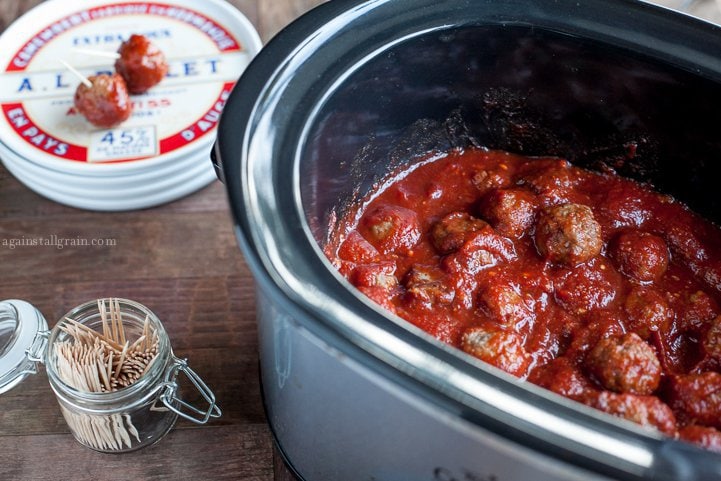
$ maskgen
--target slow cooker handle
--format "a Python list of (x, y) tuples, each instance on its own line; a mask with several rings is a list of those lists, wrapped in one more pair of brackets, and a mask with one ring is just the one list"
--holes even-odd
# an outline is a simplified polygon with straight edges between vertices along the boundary
[(222, 162), (219, 155), (217, 151), (217, 139), (213, 144), (210, 154), (210, 159), (214, 168), (216, 175), (221, 182), (225, 185), (225, 179), (223, 171)]
[(655, 461), (652, 469), (653, 473), (652, 479), (674, 481), (700, 481), (721, 480), (721, 463), (719, 459), (719, 454), (699, 448), (689, 443), (680, 442), (668, 439), (661, 444), (655, 454)]

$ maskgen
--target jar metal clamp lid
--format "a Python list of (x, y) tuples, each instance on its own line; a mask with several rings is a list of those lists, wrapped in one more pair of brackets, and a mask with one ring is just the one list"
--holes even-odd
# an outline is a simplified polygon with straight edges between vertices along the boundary
[[(221, 415), (215, 396), (206, 384), (188, 365), (187, 360), (177, 358), (173, 353), (162, 325), (155, 315), (141, 304), (123, 299), (117, 299), (118, 305), (134, 310), (135, 314), (145, 317), (146, 313), (156, 322), (159, 335), (163, 336), (163, 364), (157, 367), (161, 370), (156, 381), (139, 379), (137, 388), (143, 390), (134, 394), (135, 385), (117, 391), (84, 393), (64, 384), (55, 372), (53, 366), (48, 365), (51, 384), (63, 412), (76, 439), (94, 449), (105, 452), (130, 450), (156, 442), (172, 427), (176, 415), (198, 424), (203, 424)], [(0, 301), (0, 394), (12, 389), (30, 374), (38, 373), (38, 363), (52, 363), (51, 344), (57, 342), (61, 321), (51, 332), (43, 315), (30, 303), (20, 300)], [(73, 416), (86, 415), (105, 417), (123, 415), (129, 420), (128, 410), (137, 410), (140, 404), (148, 406), (151, 411), (163, 410), (173, 415), (173, 419), (166, 421), (151, 434), (142, 439), (138, 438), (139, 445), (132, 445), (128, 442), (127, 448), (87, 444), (80, 433), (76, 432), (72, 423)], [(180, 373), (184, 374), (207, 404), (207, 408), (201, 409), (181, 399), (178, 378)], [(74, 308), (73, 312), (86, 312), (96, 304), (95, 300)], [(98, 402), (97, 409), (89, 407), (88, 400)], [(81, 406), (74, 401), (86, 396)], [(138, 432), (133, 425), (131, 432), (137, 436)], [(128, 390), (128, 394), (119, 396), (123, 390)], [(161, 402), (162, 406), (157, 406), (153, 399)], [(100, 401), (105, 396), (113, 398)], [(78, 412), (67, 414), (75, 408)], [(123, 399), (127, 401), (111, 403)]]
[(26, 376), (37, 372), (37, 363), (42, 361), (49, 334), (47, 322), (41, 313), (33, 306), (25, 301), (17, 300), (0, 301), (0, 393), (4, 393), (19, 384)]

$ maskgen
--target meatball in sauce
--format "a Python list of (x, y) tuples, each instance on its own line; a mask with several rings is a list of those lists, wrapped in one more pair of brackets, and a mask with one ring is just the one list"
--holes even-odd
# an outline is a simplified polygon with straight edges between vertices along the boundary
[(594, 173), (557, 158), (531, 158), (498, 151), (470, 149), (453, 151), (406, 172), (399, 172), (396, 180), (384, 184), (384, 191), (372, 193), (372, 201), (339, 222), (325, 253), (355, 286), (385, 308), (484, 363), (605, 412), (716, 451), (721, 449), (721, 332), (721, 248), (721, 230), (667, 196), (658, 194), (649, 187), (610, 173)]

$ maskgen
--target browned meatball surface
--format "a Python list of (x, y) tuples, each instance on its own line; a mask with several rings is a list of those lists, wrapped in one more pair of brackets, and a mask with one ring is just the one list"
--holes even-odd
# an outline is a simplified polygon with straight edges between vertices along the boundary
[(661, 366), (653, 348), (633, 332), (620, 337), (610, 337), (601, 339), (586, 357), (586, 367), (593, 377), (605, 388), (614, 392), (647, 395), (653, 393), (659, 385), (661, 374)]
[(484, 221), (476, 218), (464, 212), (453, 212), (443, 218), (434, 225), (431, 231), (431, 240), (433, 244), (440, 253), (445, 254), (458, 250), (470, 237), (473, 233), (478, 231), (489, 225)]
[(133, 34), (129, 39), (122, 43), (118, 51), (119, 57), (115, 63), (115, 69), (127, 82), (129, 92), (133, 94), (140, 94), (145, 92), (162, 81), (168, 71), (169, 67), (163, 52), (147, 38), (142, 35)]
[(589, 380), (573, 362), (568, 357), (560, 357), (534, 370), (529, 377), (530, 381), (563, 396), (582, 402), (594, 394), (596, 390)]
[(621, 276), (606, 259), (599, 257), (578, 266), (569, 274), (558, 279), (555, 284), (555, 297), (558, 302), (567, 312), (578, 315), (584, 315), (595, 310), (605, 308), (613, 303), (622, 287)]
[(466, 352), (511, 374), (518, 376), (524, 375), (530, 364), (530, 358), (523, 348), (520, 336), (514, 332), (505, 330), (488, 322), (487, 324), (466, 330), (463, 334), (460, 347)]
[(642, 396), (625, 393), (623, 394), (603, 391), (588, 404), (600, 410), (636, 423), (642, 426), (652, 427), (673, 437), (676, 432), (676, 418), (672, 410), (664, 403), (655, 396)]
[(525, 323), (529, 321), (532, 316), (532, 311), (524, 300), (518, 287), (508, 283), (491, 283), (480, 290), (479, 303), (484, 312), (492, 319), (501, 325), (508, 328), (519, 328)]
[(624, 304), (624, 308), (627, 315), (626, 322), (626, 327), (637, 334), (644, 339), (648, 339), (652, 333), (657, 332), (665, 327), (674, 315), (667, 302), (661, 294), (652, 288), (634, 287), (628, 294)]
[(712, 320), (703, 340), (703, 347), (706, 355), (718, 362), (721, 361), (721, 315)]
[(489, 193), (483, 200), (480, 206), (482, 217), (486, 220), (502, 235), (514, 238), (519, 238), (533, 225), (536, 211), (536, 200), (530, 192), (519, 189), (501, 189)]
[(524, 173), (520, 180), (522, 184), (527, 186), (537, 194), (541, 200), (544, 206), (548, 206), (570, 202), (571, 192), (573, 188), (578, 182), (578, 177), (574, 175), (573, 167), (568, 161), (560, 159), (551, 159), (547, 160), (543, 160), (533, 165), (526, 166), (527, 173)]
[(668, 388), (669, 392), (669, 404), (674, 411), (689, 424), (700, 424), (721, 429), (721, 418), (718, 414), (721, 410), (721, 374), (709, 371), (701, 374), (692, 374), (675, 376), (671, 377)]
[(721, 453), (721, 432), (714, 428), (695, 425), (689, 425), (679, 430), (679, 436), (682, 440), (700, 445), (706, 449), (719, 453)]
[(572, 266), (585, 262), (598, 255), (602, 248), (601, 227), (595, 219), (592, 211), (588, 206), (577, 204), (564, 204), (542, 209), (536, 228), (535, 238), (537, 249), (542, 256), (554, 262)]
[(408, 254), (413, 247), (418, 241), (421, 235), (419, 222), (416, 213), (409, 209), (403, 207), (391, 205), (382, 205), (368, 213), (359, 226), (361, 235), (383, 254), (393, 253), (398, 254)]
[(611, 245), (610, 254), (617, 264), (620, 271), (642, 282), (652, 282), (660, 278), (666, 271), (669, 260), (668, 247), (662, 238), (652, 234), (635, 230), (622, 232)]
[(398, 284), (397, 280), (395, 276), (396, 267), (393, 262), (385, 261), (375, 263), (358, 265), (351, 274), (351, 281), (355, 286), (374, 287), (380, 287), (389, 288)]
[(500, 169), (485, 169), (474, 172), (472, 176), (472, 182), (480, 194), (481, 193), (485, 193), (495, 189), (497, 189), (511, 185), (511, 177), (510, 172), (506, 169), (498, 168)]
[(365, 239), (356, 231), (352, 231), (340, 247), (338, 253), (340, 258), (347, 261), (359, 263), (366, 262), (371, 262), (379, 260), (380, 253)]
[(411, 301), (428, 309), (438, 305), (445, 305), (449, 304), (453, 301), (455, 293), (452, 287), (448, 286), (447, 280), (444, 272), (436, 267), (418, 265), (411, 269), (406, 276), (403, 283), (407, 290), (406, 296)]
[(580, 363), (586, 356), (589, 351), (594, 348), (601, 339), (612, 337), (621, 337), (625, 332), (620, 322), (616, 317), (603, 310), (593, 312), (587, 319), (587, 323), (581, 327), (574, 330), (570, 343), (564, 355)]
[(75, 107), (90, 123), (98, 127), (107, 128), (116, 126), (129, 118), (132, 111), (132, 106), (125, 81), (119, 74), (110, 75), (106, 74), (89, 77), (90, 87), (82, 83), (77, 87), (74, 98)]

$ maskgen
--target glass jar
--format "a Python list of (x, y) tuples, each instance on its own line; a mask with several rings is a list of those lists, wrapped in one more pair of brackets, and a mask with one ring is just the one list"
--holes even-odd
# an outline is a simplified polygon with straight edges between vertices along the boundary
[[(159, 441), (172, 427), (179, 416), (200, 424), (207, 422), (212, 417), (219, 417), (221, 413), (210, 390), (185, 361), (174, 356), (167, 333), (154, 313), (139, 303), (124, 299), (112, 300), (119, 309), (128, 343), (139, 339), (149, 330), (157, 335), (155, 354), (133, 382), (126, 386), (104, 392), (90, 392), (78, 389), (66, 381), (69, 377), (61, 372), (58, 347), (73, 339), (66, 328), (70, 319), (98, 333), (102, 332), (103, 322), (97, 300), (88, 302), (73, 309), (60, 319), (52, 331), (47, 331), (47, 324), (38, 311), (24, 301), (0, 301), (0, 342), (5, 338), (5, 348), (0, 343), (0, 392), (12, 387), (28, 374), (36, 371), (35, 362), (41, 362), (45, 364), (50, 385), (56, 395), (63, 415), (74, 437), (82, 444), (97, 451), (117, 453), (135, 450)], [(206, 409), (199, 409), (180, 399), (178, 376), (184, 373), (208, 405)]]

